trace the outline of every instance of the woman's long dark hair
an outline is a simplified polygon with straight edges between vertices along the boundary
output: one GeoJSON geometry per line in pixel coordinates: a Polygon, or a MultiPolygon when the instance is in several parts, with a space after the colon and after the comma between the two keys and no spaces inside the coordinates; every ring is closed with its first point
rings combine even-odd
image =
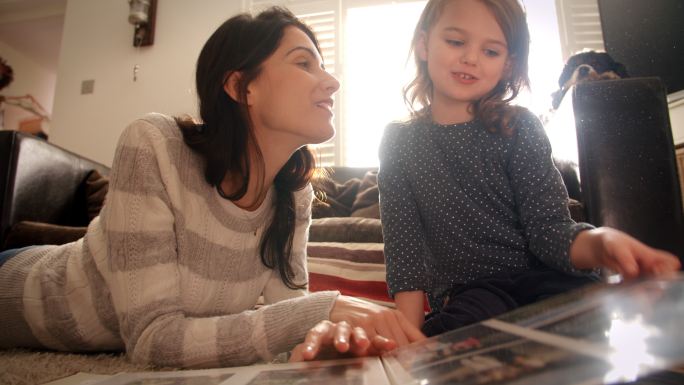
{"type": "MultiPolygon", "coordinates": [[[[255,162],[262,171],[257,177],[263,178],[264,161],[255,139],[246,103],[248,85],[259,76],[262,63],[276,51],[287,27],[293,26],[305,32],[320,52],[319,44],[313,32],[287,9],[272,7],[254,17],[248,14],[240,14],[229,19],[216,30],[204,45],[197,62],[196,81],[200,115],[202,123],[198,123],[187,117],[176,119],[187,145],[205,159],[205,178],[210,185],[215,186],[221,195],[230,200],[238,200],[246,194],[250,177],[249,163],[255,162]],[[219,186],[226,175],[240,176],[242,185],[235,191],[223,192],[219,186]],[[234,100],[224,91],[224,84],[233,72],[239,72],[236,85],[238,100],[234,100]],[[255,146],[256,159],[250,159],[249,148],[255,146]]],[[[260,252],[262,263],[269,268],[277,269],[286,286],[293,289],[305,288],[307,283],[293,283],[294,273],[290,263],[296,219],[294,192],[303,188],[309,183],[315,169],[315,160],[310,150],[305,146],[296,151],[274,178],[276,194],[275,212],[272,221],[261,239],[260,252]]]]}

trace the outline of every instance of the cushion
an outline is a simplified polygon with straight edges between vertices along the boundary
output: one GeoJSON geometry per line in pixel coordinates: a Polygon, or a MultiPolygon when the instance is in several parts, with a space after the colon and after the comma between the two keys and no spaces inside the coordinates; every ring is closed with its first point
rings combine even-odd
{"type": "Polygon", "coordinates": [[[26,221],[22,221],[15,224],[11,227],[7,235],[3,249],[10,249],[36,245],[59,245],[75,241],[83,237],[86,233],[87,227],[76,227],[56,225],[44,223],[26,221]]]}
{"type": "Polygon", "coordinates": [[[382,243],[383,241],[381,224],[379,219],[356,217],[330,217],[313,219],[310,227],[309,242],[341,242],[382,243]]]}
{"type": "Polygon", "coordinates": [[[358,192],[351,208],[351,216],[357,217],[380,218],[379,205],[379,192],[377,184],[377,171],[369,171],[364,176],[358,189],[358,192]]]}
{"type": "Polygon", "coordinates": [[[312,292],[330,290],[339,290],[341,294],[360,298],[390,307],[394,306],[393,300],[389,297],[385,277],[385,269],[382,243],[353,243],[331,242],[308,242],[308,253],[309,289],[312,292]]]}

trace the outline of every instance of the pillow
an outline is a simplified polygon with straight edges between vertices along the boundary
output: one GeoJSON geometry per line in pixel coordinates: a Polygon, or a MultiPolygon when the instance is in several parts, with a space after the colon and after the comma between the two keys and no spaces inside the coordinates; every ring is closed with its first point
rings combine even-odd
{"type": "Polygon", "coordinates": [[[382,243],[351,243],[329,242],[308,242],[308,253],[309,291],[313,292],[329,290],[338,290],[341,294],[360,298],[389,307],[394,307],[394,301],[389,297],[385,277],[385,269],[382,243]]]}
{"type": "Polygon", "coordinates": [[[357,178],[350,179],[343,184],[339,184],[327,177],[322,177],[312,180],[312,186],[316,194],[312,208],[312,218],[337,217],[346,217],[350,216],[354,200],[356,197],[361,181],[357,178]]]}
{"type": "Polygon", "coordinates": [[[373,243],[383,243],[381,223],[379,219],[356,217],[330,217],[328,218],[317,218],[312,220],[309,232],[309,242],[350,242],[373,243]]]}
{"type": "Polygon", "coordinates": [[[59,245],[75,241],[83,237],[86,233],[87,227],[76,227],[56,225],[37,222],[24,221],[14,224],[10,229],[4,242],[3,249],[10,249],[36,245],[59,245]]]}
{"type": "Polygon", "coordinates": [[[351,216],[357,217],[380,218],[379,205],[379,192],[377,184],[377,171],[369,171],[364,176],[358,189],[358,192],[352,206],[351,216]]]}

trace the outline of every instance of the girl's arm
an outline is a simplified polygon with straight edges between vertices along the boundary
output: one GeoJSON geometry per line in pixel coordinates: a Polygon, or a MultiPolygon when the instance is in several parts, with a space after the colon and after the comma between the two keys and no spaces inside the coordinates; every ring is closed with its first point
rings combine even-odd
{"type": "Polygon", "coordinates": [[[602,228],[595,229],[590,224],[572,222],[567,207],[568,198],[559,173],[552,163],[550,144],[542,126],[538,119],[529,114],[521,120],[525,123],[516,133],[516,141],[509,166],[512,184],[516,193],[516,201],[524,229],[528,239],[530,250],[547,265],[569,272],[607,267],[621,273],[627,278],[643,274],[657,274],[679,269],[680,263],[672,254],[651,248],[624,233],[614,229],[602,228]]]}
{"type": "MultiPolygon", "coordinates": [[[[413,191],[409,177],[406,173],[402,157],[405,149],[411,147],[409,126],[390,124],[385,130],[379,150],[380,166],[378,176],[379,200],[387,275],[386,279],[391,296],[401,292],[421,291],[425,292],[429,288],[425,286],[428,280],[425,264],[428,251],[419,210],[413,191]]],[[[412,321],[415,322],[415,314],[411,313],[412,321]]]]}
{"type": "Polygon", "coordinates": [[[583,230],[594,228],[590,224],[573,222],[567,209],[568,197],[560,174],[553,164],[550,144],[540,121],[530,111],[524,110],[514,133],[511,152],[508,157],[508,173],[522,230],[528,242],[528,249],[544,264],[559,270],[577,274],[582,273],[570,262],[569,249],[574,239],[583,230]]]}

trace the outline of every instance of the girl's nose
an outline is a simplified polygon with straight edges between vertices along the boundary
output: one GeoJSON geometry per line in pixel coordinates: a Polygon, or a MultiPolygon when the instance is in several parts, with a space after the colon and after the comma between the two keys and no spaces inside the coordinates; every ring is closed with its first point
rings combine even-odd
{"type": "Polygon", "coordinates": [[[469,65],[475,65],[477,62],[477,53],[472,49],[465,49],[462,54],[461,59],[461,63],[469,65]]]}

